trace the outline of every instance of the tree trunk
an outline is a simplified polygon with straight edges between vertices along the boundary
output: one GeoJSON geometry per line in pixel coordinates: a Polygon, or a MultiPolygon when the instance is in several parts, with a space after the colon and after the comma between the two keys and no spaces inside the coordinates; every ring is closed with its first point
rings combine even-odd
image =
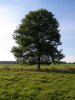
{"type": "Polygon", "coordinates": [[[52,60],[53,65],[55,65],[55,61],[53,57],[52,60]]]}
{"type": "Polygon", "coordinates": [[[38,57],[38,65],[37,70],[40,70],[40,54],[38,57]]]}

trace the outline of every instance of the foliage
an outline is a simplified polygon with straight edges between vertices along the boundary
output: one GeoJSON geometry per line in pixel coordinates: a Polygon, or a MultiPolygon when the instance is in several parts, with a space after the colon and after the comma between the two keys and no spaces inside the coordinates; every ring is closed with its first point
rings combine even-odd
{"type": "Polygon", "coordinates": [[[61,46],[61,42],[60,39],[61,35],[59,33],[59,28],[58,30],[59,25],[58,21],[56,19],[52,13],[53,12],[48,12],[48,11],[44,9],[39,9],[41,10],[33,11],[29,12],[25,17],[25,18],[22,19],[22,22],[17,29],[16,29],[14,34],[13,37],[15,40],[18,46],[16,46],[12,48],[12,52],[19,62],[21,61],[24,62],[36,62],[38,65],[38,69],[40,69],[40,63],[44,62],[47,63],[47,62],[49,63],[53,62],[54,64],[56,60],[57,61],[63,58],[63,54],[62,54],[61,50],[59,50],[57,49],[60,44],[61,46]]]}

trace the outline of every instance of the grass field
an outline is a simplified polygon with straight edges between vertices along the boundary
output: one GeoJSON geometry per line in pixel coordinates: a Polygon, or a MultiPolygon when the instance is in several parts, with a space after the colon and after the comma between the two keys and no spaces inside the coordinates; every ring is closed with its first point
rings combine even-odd
{"type": "Polygon", "coordinates": [[[73,72],[73,73],[69,71],[65,72],[59,71],[61,72],[51,71],[53,72],[48,72],[47,70],[52,68],[53,69],[69,69],[74,68],[75,65],[57,65],[54,67],[53,65],[49,66],[43,66],[42,64],[41,69],[43,70],[39,72],[37,71],[36,70],[36,66],[24,66],[23,69],[25,70],[21,70],[22,68],[22,66],[20,65],[0,65],[0,100],[75,100],[75,72],[73,72]],[[16,70],[17,69],[19,70],[16,70]],[[32,69],[34,70],[31,70],[32,69]]]}

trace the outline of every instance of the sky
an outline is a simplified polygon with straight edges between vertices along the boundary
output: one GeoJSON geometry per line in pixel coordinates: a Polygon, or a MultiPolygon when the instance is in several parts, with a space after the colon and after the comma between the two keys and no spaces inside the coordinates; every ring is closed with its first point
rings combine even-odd
{"type": "Polygon", "coordinates": [[[61,36],[62,46],[59,47],[62,49],[63,49],[63,53],[65,54],[65,59],[64,57],[63,61],[70,62],[75,62],[75,44],[74,46],[75,38],[75,0],[0,0],[0,61],[12,61],[14,60],[15,62],[15,58],[14,55],[10,52],[12,48],[12,47],[16,45],[14,40],[12,36],[14,31],[21,22],[21,21],[29,11],[34,11],[42,8],[46,9],[54,14],[56,19],[57,19],[60,25],[60,28],[59,26],[61,36]]]}

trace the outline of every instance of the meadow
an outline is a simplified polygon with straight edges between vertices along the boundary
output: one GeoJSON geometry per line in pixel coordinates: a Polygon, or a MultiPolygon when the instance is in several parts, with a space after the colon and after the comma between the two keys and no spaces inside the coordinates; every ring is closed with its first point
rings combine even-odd
{"type": "Polygon", "coordinates": [[[56,66],[50,65],[41,65],[41,71],[37,71],[36,68],[37,68],[36,65],[28,65],[22,66],[17,64],[13,65],[15,64],[1,64],[0,67],[0,100],[75,100],[75,68],[74,70],[75,65],[74,64],[70,65],[72,64],[66,65],[54,65],[56,66]]]}

